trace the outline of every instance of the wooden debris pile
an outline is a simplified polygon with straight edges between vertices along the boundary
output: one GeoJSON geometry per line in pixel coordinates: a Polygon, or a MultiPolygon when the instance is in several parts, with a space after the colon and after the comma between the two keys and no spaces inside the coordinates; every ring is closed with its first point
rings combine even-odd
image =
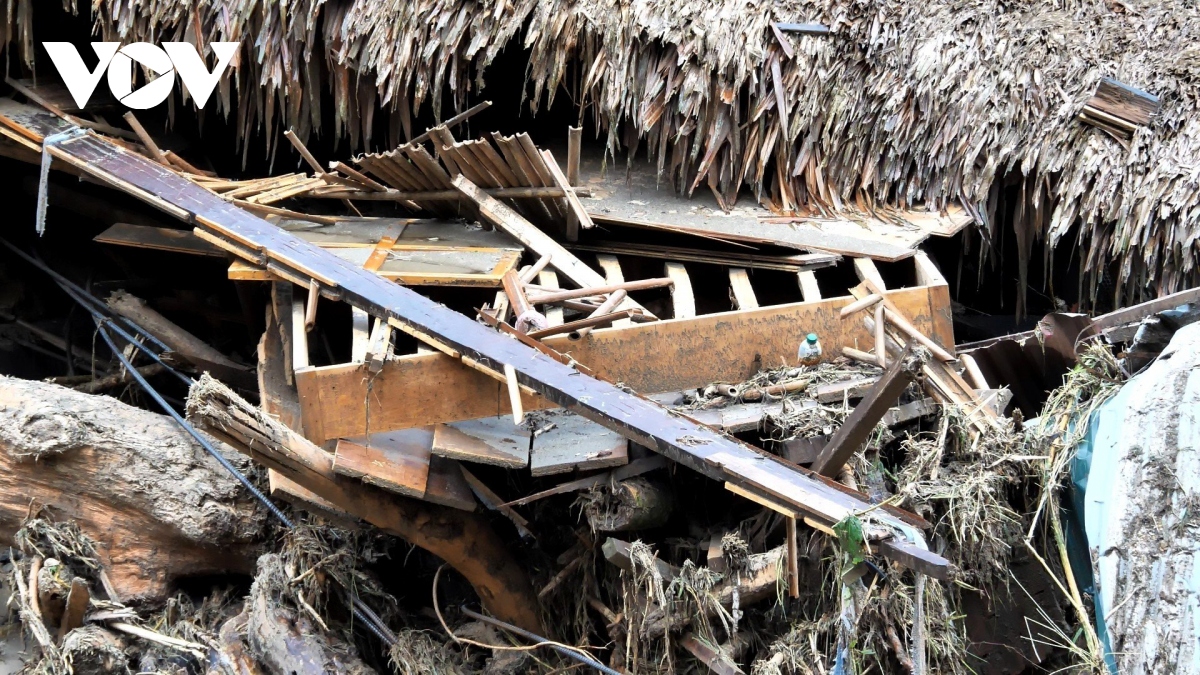
{"type": "MultiPolygon", "coordinates": [[[[51,385],[2,379],[16,394],[0,397],[0,419],[15,420],[0,442],[15,496],[0,535],[19,544],[14,575],[20,613],[49,672],[66,672],[76,658],[111,669],[160,669],[163,649],[176,650],[191,668],[212,662],[275,673],[332,671],[551,672],[574,663],[602,672],[924,672],[968,673],[978,658],[998,673],[1096,663],[1096,644],[1033,644],[1012,629],[1038,620],[1053,637],[1091,624],[1078,592],[1064,592],[1073,577],[1057,515],[1064,454],[1041,455],[1046,431],[1026,433],[986,359],[955,348],[948,284],[927,254],[915,250],[888,266],[817,251],[746,253],[728,240],[672,231],[686,243],[637,251],[637,238],[596,246],[570,151],[565,169],[523,135],[458,142],[444,126],[394,150],[323,168],[294,134],[288,137],[315,172],[235,182],[201,174],[159,154],[143,128],[141,146],[78,130],[70,116],[0,100],[2,134],[63,166],[186,221],[191,230],[113,222],[96,241],[168,255],[237,259],[209,276],[234,278],[255,350],[249,360],[213,346],[154,308],[155,285],[138,284],[151,301],[121,290],[102,300],[15,245],[8,248],[91,315],[112,388],[132,383],[173,420],[51,385]],[[241,575],[241,591],[207,591],[204,601],[172,595],[177,567],[195,559],[201,571],[241,575]],[[97,419],[81,424],[45,401],[59,396],[97,419]],[[122,487],[140,461],[152,464],[154,485],[122,487]],[[193,496],[200,524],[178,517],[175,490],[193,496]],[[115,443],[138,461],[80,460],[115,443]],[[156,582],[139,604],[121,594],[125,584],[156,582]],[[33,484],[48,513],[29,513],[23,483],[33,484]],[[986,650],[999,641],[1020,657],[1019,668],[986,650]],[[377,202],[392,202],[423,217],[398,219],[377,202]],[[318,197],[338,215],[305,213],[318,197]],[[147,558],[177,553],[168,571],[147,558]],[[454,258],[485,254],[485,269],[454,258]]],[[[1097,318],[1088,329],[1100,335],[1143,319],[1147,311],[1097,318]]]]}

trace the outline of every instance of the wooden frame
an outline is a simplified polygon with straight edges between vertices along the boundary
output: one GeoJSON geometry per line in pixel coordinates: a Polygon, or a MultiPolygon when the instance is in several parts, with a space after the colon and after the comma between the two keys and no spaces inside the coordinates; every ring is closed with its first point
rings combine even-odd
{"type": "MultiPolygon", "coordinates": [[[[610,380],[620,382],[644,394],[685,390],[718,381],[742,382],[759,370],[785,363],[795,365],[799,340],[810,331],[819,334],[827,359],[840,355],[843,346],[869,348],[875,338],[857,321],[842,320],[839,310],[855,300],[851,295],[834,298],[633,325],[625,328],[597,329],[582,341],[563,336],[547,338],[544,344],[566,354],[610,380]]],[[[379,374],[370,378],[362,363],[304,368],[295,372],[307,434],[313,442],[366,434],[369,418],[371,432],[508,414],[511,410],[507,389],[493,378],[441,353],[405,355],[389,359],[379,374]]],[[[886,295],[921,331],[945,347],[954,348],[948,291],[944,284],[887,291],[886,295]]],[[[524,393],[521,399],[525,412],[555,406],[546,399],[524,393]]]]}

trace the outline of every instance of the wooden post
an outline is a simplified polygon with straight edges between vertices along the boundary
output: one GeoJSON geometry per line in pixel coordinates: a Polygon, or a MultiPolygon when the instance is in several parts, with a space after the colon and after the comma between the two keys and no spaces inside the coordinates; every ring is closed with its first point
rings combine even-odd
{"type": "Polygon", "coordinates": [[[791,598],[800,598],[798,560],[797,526],[795,517],[786,516],[787,561],[788,565],[787,575],[789,594],[791,598]]]}
{"type": "Polygon", "coordinates": [[[579,180],[579,171],[581,148],[582,127],[569,127],[568,134],[567,182],[572,187],[578,186],[579,180]]]}

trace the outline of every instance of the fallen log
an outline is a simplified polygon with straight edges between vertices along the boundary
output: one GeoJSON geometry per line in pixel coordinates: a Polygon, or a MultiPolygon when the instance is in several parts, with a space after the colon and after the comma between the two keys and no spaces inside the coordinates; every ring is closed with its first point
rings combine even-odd
{"type": "Polygon", "coordinates": [[[648,529],[664,525],[670,517],[674,509],[675,502],[673,493],[658,483],[639,477],[615,483],[611,486],[585,496],[586,505],[584,511],[591,529],[597,532],[628,532],[648,529]]]}
{"type": "Polygon", "coordinates": [[[0,543],[9,544],[32,510],[45,509],[53,520],[72,520],[95,541],[100,560],[122,602],[164,602],[178,576],[252,572],[264,530],[265,512],[219,464],[167,417],[129,406],[111,398],[86,394],[53,384],[0,377],[0,543]]]}

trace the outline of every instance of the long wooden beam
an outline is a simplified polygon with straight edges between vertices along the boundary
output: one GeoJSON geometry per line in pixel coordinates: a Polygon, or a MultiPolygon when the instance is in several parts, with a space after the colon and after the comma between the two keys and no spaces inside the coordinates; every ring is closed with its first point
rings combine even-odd
{"type": "MultiPolygon", "coordinates": [[[[329,299],[348,302],[489,375],[514,374],[519,385],[712,479],[747,487],[829,524],[873,507],[867,498],[687,418],[613,384],[586,375],[570,365],[409,290],[339,258],[231,204],[176,173],[99,136],[78,133],[79,128],[44,111],[0,100],[0,122],[38,142],[56,134],[58,142],[45,148],[53,156],[109,184],[196,225],[196,233],[240,257],[262,264],[300,285],[314,284],[329,299]]],[[[876,518],[900,531],[906,526],[889,510],[876,510],[876,518]]],[[[949,561],[937,557],[932,564],[944,571],[949,561]]]]}
{"type": "MultiPolygon", "coordinates": [[[[741,383],[763,368],[795,364],[799,341],[810,331],[818,334],[828,359],[840,355],[843,346],[866,348],[874,339],[860,322],[840,319],[840,309],[854,301],[850,295],[836,298],[640,324],[622,328],[597,329],[581,341],[558,335],[543,342],[610,380],[620,382],[643,394],[685,390],[717,382],[741,383]]],[[[315,442],[367,434],[368,419],[371,432],[502,415],[511,412],[506,390],[491,378],[441,353],[410,355],[388,360],[379,374],[371,378],[360,363],[301,369],[296,374],[308,437],[315,442]]],[[[919,329],[947,344],[954,344],[949,316],[941,311],[938,288],[919,287],[886,292],[890,300],[904,311],[919,329]]],[[[522,403],[525,411],[555,406],[548,398],[525,396],[522,403]]]]}

